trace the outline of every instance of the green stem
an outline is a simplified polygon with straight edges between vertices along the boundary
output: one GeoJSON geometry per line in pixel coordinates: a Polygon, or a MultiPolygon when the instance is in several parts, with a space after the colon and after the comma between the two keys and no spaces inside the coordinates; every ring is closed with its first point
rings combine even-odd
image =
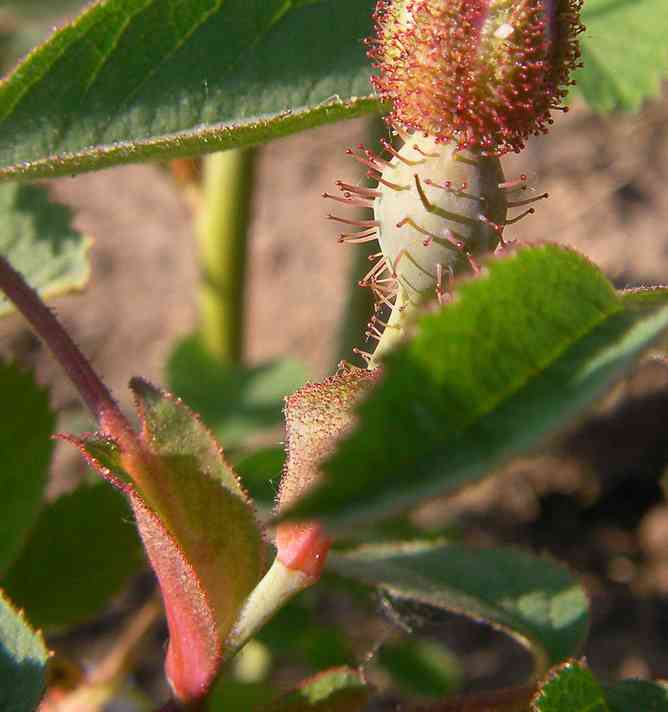
{"type": "Polygon", "coordinates": [[[286,567],[277,557],[270,568],[248,598],[236,624],[225,644],[226,650],[230,653],[236,652],[291,598],[313,584],[315,580],[298,570],[286,567]]]}
{"type": "Polygon", "coordinates": [[[372,355],[368,365],[368,369],[372,370],[378,367],[381,363],[382,358],[387,352],[395,347],[404,337],[407,320],[409,318],[414,307],[407,298],[406,291],[400,285],[389,319],[380,339],[372,355]]]}
{"type": "Polygon", "coordinates": [[[198,235],[201,276],[199,294],[200,332],[205,348],[222,362],[240,363],[243,356],[244,301],[245,297],[248,227],[251,209],[255,156],[255,149],[235,149],[211,155],[204,160],[203,177],[203,208],[198,221],[198,235]]]}

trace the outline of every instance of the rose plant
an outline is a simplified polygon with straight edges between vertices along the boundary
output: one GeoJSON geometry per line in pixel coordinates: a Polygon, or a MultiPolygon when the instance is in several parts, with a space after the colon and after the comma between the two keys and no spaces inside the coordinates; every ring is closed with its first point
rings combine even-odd
{"type": "MultiPolygon", "coordinates": [[[[17,411],[2,436],[6,467],[0,558],[0,709],[20,712],[98,710],[123,695],[136,650],[164,609],[169,634],[164,666],[170,697],[140,703],[146,709],[371,710],[383,704],[365,675],[365,664],[328,665],[279,698],[235,701],[226,696],[236,660],[268,655],[267,629],[314,586],[370,594],[400,620],[404,610],[458,613],[505,632],[531,652],[534,667],[527,680],[510,688],[454,694],[439,685],[427,710],[549,712],[668,710],[668,689],[659,681],[599,682],[581,656],[590,620],[590,600],[577,575],[552,559],[505,547],[475,548],[446,534],[402,533],[402,515],[434,497],[445,497],[490,476],[504,463],[536,449],[546,438],[569,427],[650,351],[662,348],[668,328],[668,292],[665,287],[619,290],[584,255],[553,242],[514,241],[511,227],[547,195],[528,192],[527,176],[504,175],[503,157],[548,132],[555,111],[566,111],[575,85],[595,110],[634,109],[657,91],[668,62],[663,38],[668,22],[661,0],[378,0],[265,0],[259,4],[213,0],[98,0],[32,50],[0,83],[0,204],[3,215],[0,263],[3,314],[17,309],[53,353],[95,420],[95,433],[60,434],[104,480],[44,504],[54,422],[47,396],[31,374],[8,362],[0,368],[6,412],[17,411]],[[228,421],[243,407],[243,385],[255,373],[242,359],[243,297],[254,145],[298,131],[367,113],[387,116],[379,147],[348,150],[368,173],[368,183],[342,179],[327,199],[339,207],[373,211],[368,217],[336,210],[329,218],[344,225],[340,243],[379,245],[359,283],[371,292],[372,310],[358,329],[368,343],[323,382],[275,387],[284,398],[286,456],[274,503],[251,496],[243,481],[276,475],[275,450],[242,458],[228,421]],[[201,269],[199,334],[176,346],[172,359],[172,388],[195,406],[210,377],[222,380],[219,409],[197,415],[182,399],[137,377],[131,381],[137,417],[128,418],[44,299],[86,283],[88,242],[73,230],[67,210],[50,202],[43,187],[25,182],[148,160],[166,161],[197,203],[201,269]],[[143,550],[157,580],[160,596],[148,600],[119,632],[111,655],[87,673],[64,674],[60,655],[49,655],[49,633],[89,618],[138,570],[143,550]],[[193,174],[192,156],[205,155],[201,180],[193,174]]],[[[407,646],[402,662],[385,668],[398,679],[437,664],[440,683],[445,677],[442,650],[407,646]]],[[[20,29],[46,11],[39,1],[8,3],[8,50],[25,42],[20,29]]],[[[288,645],[308,623],[283,631],[288,645]]],[[[393,650],[379,641],[379,660],[393,650]]]]}

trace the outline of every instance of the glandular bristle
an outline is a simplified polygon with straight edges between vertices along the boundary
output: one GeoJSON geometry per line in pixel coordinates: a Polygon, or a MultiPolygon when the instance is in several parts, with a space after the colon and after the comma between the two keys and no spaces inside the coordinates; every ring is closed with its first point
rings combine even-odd
{"type": "Polygon", "coordinates": [[[490,156],[520,150],[530,135],[544,133],[552,122],[550,111],[560,109],[571,83],[570,73],[580,65],[579,35],[584,29],[578,18],[583,0],[379,0],[374,17],[376,34],[369,42],[369,54],[378,72],[371,80],[381,99],[393,105],[387,123],[396,128],[428,135],[441,143],[453,143],[460,149],[471,149],[490,156]]]}

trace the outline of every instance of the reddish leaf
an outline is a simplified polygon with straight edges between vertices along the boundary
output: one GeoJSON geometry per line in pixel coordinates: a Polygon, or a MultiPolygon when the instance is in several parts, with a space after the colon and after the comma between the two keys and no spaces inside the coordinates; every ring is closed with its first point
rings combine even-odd
{"type": "Polygon", "coordinates": [[[123,451],[111,440],[97,436],[67,439],[78,447],[91,466],[129,497],[146,550],[160,583],[168,619],[170,640],[166,666],[167,674],[177,696],[183,700],[197,699],[207,692],[227,651],[226,641],[250,592],[254,589],[265,570],[265,544],[254,511],[233,470],[225,461],[219,446],[198,418],[179,400],[138,379],[130,384],[135,392],[142,429],[136,452],[123,451]]]}
{"type": "MultiPolygon", "coordinates": [[[[355,421],[353,411],[355,406],[379,377],[379,373],[353,367],[345,367],[321,383],[307,385],[286,399],[285,416],[286,420],[287,458],[285,470],[281,482],[277,502],[278,511],[290,506],[321,479],[320,464],[332,454],[339,439],[351,429],[355,421]]],[[[279,560],[289,568],[299,570],[316,581],[324,565],[330,542],[320,524],[316,522],[288,522],[277,525],[276,542],[279,560]]]]}

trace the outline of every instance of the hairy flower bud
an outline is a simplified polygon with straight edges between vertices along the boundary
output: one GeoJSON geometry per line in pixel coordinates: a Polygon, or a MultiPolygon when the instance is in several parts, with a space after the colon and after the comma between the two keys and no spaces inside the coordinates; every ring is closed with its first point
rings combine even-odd
{"type": "Polygon", "coordinates": [[[441,142],[454,142],[459,149],[471,149],[490,154],[499,154],[522,149],[529,135],[544,133],[551,122],[550,111],[559,108],[571,83],[570,72],[579,65],[578,34],[584,29],[578,20],[582,0],[379,0],[375,14],[376,37],[371,39],[369,54],[379,72],[371,81],[382,99],[393,104],[389,122],[397,128],[423,133],[441,142]]]}

